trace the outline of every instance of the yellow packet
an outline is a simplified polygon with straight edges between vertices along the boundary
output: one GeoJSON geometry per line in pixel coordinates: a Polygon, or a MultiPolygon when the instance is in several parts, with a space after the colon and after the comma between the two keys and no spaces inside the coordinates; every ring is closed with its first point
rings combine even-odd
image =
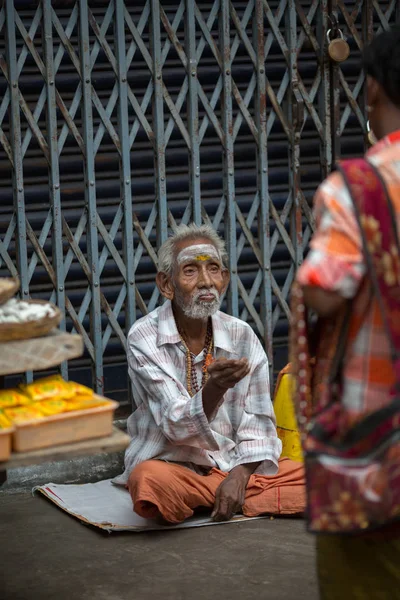
{"type": "Polygon", "coordinates": [[[77,396],[73,399],[72,399],[65,403],[67,408],[66,407],[66,411],[77,411],[90,409],[109,404],[108,401],[101,398],[92,397],[92,398],[85,396],[77,396]]]}
{"type": "Polygon", "coordinates": [[[52,399],[40,402],[35,403],[34,407],[41,411],[45,416],[50,416],[58,414],[65,412],[67,404],[64,400],[59,399],[55,398],[57,399],[52,399]]]}
{"type": "Polygon", "coordinates": [[[69,385],[70,389],[73,389],[74,395],[81,395],[91,397],[93,397],[94,393],[92,389],[81,384],[71,381],[70,380],[69,385]]]}
{"type": "Polygon", "coordinates": [[[5,416],[13,423],[17,425],[29,421],[42,419],[45,417],[40,410],[35,407],[31,406],[21,406],[5,409],[4,412],[5,416]]]}
{"type": "Polygon", "coordinates": [[[22,391],[34,402],[39,402],[44,400],[56,398],[61,399],[65,399],[73,397],[75,394],[74,390],[71,388],[68,382],[64,381],[60,375],[56,375],[41,379],[29,384],[21,386],[22,391]]]}
{"type": "Polygon", "coordinates": [[[7,429],[11,427],[12,425],[11,421],[6,417],[2,411],[0,411],[0,430],[3,429],[7,429]]]}
{"type": "Polygon", "coordinates": [[[16,389],[6,389],[4,390],[0,390],[0,409],[2,409],[16,406],[20,406],[25,405],[30,403],[30,399],[27,396],[16,389]]]}

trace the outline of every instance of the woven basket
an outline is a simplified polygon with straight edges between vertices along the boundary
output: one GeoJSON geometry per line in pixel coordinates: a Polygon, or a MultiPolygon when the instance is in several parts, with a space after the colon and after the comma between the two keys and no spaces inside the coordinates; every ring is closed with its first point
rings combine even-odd
{"type": "Polygon", "coordinates": [[[59,324],[62,319],[62,313],[55,305],[43,300],[28,300],[24,302],[31,304],[50,304],[55,312],[54,317],[44,317],[38,320],[19,323],[0,323],[0,342],[4,342],[34,338],[43,336],[47,334],[59,324]]]}
{"type": "Polygon", "coordinates": [[[4,304],[16,294],[20,286],[20,282],[18,278],[14,277],[15,278],[0,278],[0,305],[4,304]]]}

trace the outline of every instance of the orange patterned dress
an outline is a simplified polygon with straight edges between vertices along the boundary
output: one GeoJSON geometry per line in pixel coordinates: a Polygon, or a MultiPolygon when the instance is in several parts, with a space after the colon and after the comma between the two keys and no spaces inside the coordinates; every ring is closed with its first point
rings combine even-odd
{"type": "MultiPolygon", "coordinates": [[[[317,228],[311,243],[311,249],[297,276],[297,282],[302,286],[314,286],[340,294],[344,298],[352,300],[352,309],[349,332],[343,364],[342,401],[347,424],[352,425],[360,419],[391,401],[390,392],[395,380],[388,341],[377,302],[373,297],[362,250],[362,241],[350,195],[340,173],[333,173],[320,187],[315,198],[315,213],[317,228]]],[[[400,599],[400,531],[397,525],[390,530],[385,529],[377,534],[353,536],[348,537],[321,535],[317,538],[317,565],[321,600],[334,600],[338,598],[381,599],[400,599]]],[[[400,227],[400,130],[385,138],[368,152],[367,157],[379,170],[385,182],[397,216],[397,222],[400,227]]],[[[370,245],[379,244],[380,233],[373,220],[365,224],[370,245]]],[[[383,266],[387,282],[394,278],[396,265],[393,257],[389,253],[383,266]]]]}

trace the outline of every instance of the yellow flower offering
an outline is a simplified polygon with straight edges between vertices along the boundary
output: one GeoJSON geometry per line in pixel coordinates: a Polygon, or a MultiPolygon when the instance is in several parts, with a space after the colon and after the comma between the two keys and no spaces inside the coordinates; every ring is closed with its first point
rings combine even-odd
{"type": "Polygon", "coordinates": [[[21,386],[21,390],[34,402],[38,402],[50,399],[65,399],[73,397],[75,394],[74,388],[59,375],[56,375],[41,379],[29,384],[21,386]]]}
{"type": "Polygon", "coordinates": [[[59,399],[52,399],[40,402],[34,404],[34,406],[45,416],[51,416],[62,413],[66,411],[67,403],[66,401],[59,399]]]}
{"type": "Polygon", "coordinates": [[[75,411],[86,410],[106,405],[108,401],[101,398],[92,397],[84,396],[79,396],[79,395],[74,398],[66,402],[66,411],[75,411]]]}
{"type": "Polygon", "coordinates": [[[5,409],[4,412],[5,416],[14,424],[18,425],[29,421],[43,419],[44,417],[43,413],[38,409],[31,405],[29,406],[22,406],[5,409]]]}
{"type": "Polygon", "coordinates": [[[11,421],[7,418],[3,412],[4,411],[0,411],[0,430],[3,429],[7,429],[11,427],[12,425],[11,421]]]}
{"type": "Polygon", "coordinates": [[[74,397],[76,395],[80,395],[89,397],[93,397],[94,393],[92,389],[85,386],[81,384],[72,381],[67,385],[69,385],[71,389],[73,389],[74,393],[74,397]]]}
{"type": "Polygon", "coordinates": [[[26,395],[15,389],[7,389],[3,390],[0,390],[0,409],[3,409],[11,407],[20,406],[28,404],[30,400],[26,395]]]}

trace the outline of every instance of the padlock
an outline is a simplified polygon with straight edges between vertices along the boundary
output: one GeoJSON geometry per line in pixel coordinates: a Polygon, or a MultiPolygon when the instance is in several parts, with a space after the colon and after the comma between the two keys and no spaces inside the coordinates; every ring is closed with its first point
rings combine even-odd
{"type": "Polygon", "coordinates": [[[348,43],[344,38],[342,31],[338,29],[339,37],[331,39],[332,30],[330,28],[327,33],[328,49],[328,54],[332,60],[338,63],[344,62],[349,56],[350,52],[350,48],[348,43]]]}

